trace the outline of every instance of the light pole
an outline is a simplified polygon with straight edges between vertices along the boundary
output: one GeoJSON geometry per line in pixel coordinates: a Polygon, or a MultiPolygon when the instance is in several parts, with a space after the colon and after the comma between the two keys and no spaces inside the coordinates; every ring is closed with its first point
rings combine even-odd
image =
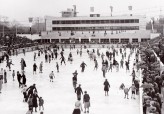
{"type": "Polygon", "coordinates": [[[111,14],[111,16],[112,18],[113,6],[110,6],[111,14]]]}

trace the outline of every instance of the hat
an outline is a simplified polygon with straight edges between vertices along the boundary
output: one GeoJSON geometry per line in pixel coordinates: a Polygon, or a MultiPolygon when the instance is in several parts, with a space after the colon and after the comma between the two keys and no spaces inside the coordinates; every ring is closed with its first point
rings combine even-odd
{"type": "Polygon", "coordinates": [[[71,74],[76,75],[78,74],[77,71],[76,69],[74,73],[71,74]]]}

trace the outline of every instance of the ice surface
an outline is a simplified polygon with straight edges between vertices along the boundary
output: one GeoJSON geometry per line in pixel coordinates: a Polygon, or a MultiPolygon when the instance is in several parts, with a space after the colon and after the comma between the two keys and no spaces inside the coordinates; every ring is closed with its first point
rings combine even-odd
{"type": "MultiPolygon", "coordinates": [[[[51,63],[44,63],[44,54],[37,58],[36,63],[38,67],[41,61],[43,61],[43,73],[41,74],[39,73],[39,69],[37,69],[37,75],[33,75],[33,65],[34,63],[33,58],[34,52],[28,52],[25,57],[23,54],[19,54],[19,56],[11,56],[14,65],[11,66],[12,70],[20,71],[21,67],[20,66],[20,62],[21,58],[25,59],[27,66],[25,72],[27,79],[27,87],[35,83],[38,90],[38,95],[43,97],[45,102],[44,107],[45,107],[44,114],[72,114],[74,108],[74,104],[76,100],[76,95],[73,88],[72,81],[72,74],[76,69],[78,72],[78,84],[81,84],[83,91],[87,91],[91,97],[91,101],[90,114],[139,114],[139,96],[136,96],[135,100],[130,98],[131,96],[131,90],[129,93],[129,99],[124,99],[124,92],[121,90],[119,90],[119,86],[124,83],[126,87],[130,87],[132,83],[132,77],[130,76],[131,72],[126,73],[125,67],[118,72],[114,69],[113,72],[108,72],[106,75],[111,87],[109,91],[109,96],[105,96],[103,83],[105,79],[103,77],[101,69],[101,56],[99,59],[97,56],[99,67],[97,71],[94,71],[94,62],[89,59],[86,49],[83,49],[83,53],[82,57],[76,54],[76,50],[72,50],[73,57],[74,61],[71,65],[68,61],[65,65],[59,65],[60,72],[57,74],[56,67],[56,62],[60,62],[59,58],[56,60],[52,60],[51,63]],[[53,83],[50,83],[49,79],[49,75],[51,71],[55,71],[55,78],[53,83]],[[80,65],[83,60],[87,65],[84,73],[81,73],[80,65]]],[[[7,69],[8,73],[7,74],[8,80],[7,84],[3,84],[2,92],[0,95],[0,114],[25,114],[28,109],[28,104],[23,102],[23,95],[20,88],[19,89],[17,80],[15,75],[15,81],[12,80],[12,73],[8,71],[8,68],[6,68],[6,62],[4,62],[0,67],[7,69]]],[[[64,55],[67,60],[70,49],[65,49],[64,55]]],[[[131,58],[130,65],[130,69],[131,71],[134,57],[134,53],[131,58]]],[[[121,56],[116,56],[116,60],[120,63],[121,56]]],[[[106,51],[107,49],[104,48],[99,50],[101,53],[106,51]]],[[[129,49],[126,54],[129,55],[129,49]]],[[[39,109],[38,112],[33,113],[39,114],[39,109]]]]}

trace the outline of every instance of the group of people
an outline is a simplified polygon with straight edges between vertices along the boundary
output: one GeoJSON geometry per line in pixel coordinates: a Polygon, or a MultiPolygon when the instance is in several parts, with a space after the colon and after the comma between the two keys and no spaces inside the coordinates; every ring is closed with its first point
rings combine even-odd
{"type": "MultiPolygon", "coordinates": [[[[111,73],[113,68],[116,68],[117,73],[119,70],[119,68],[124,68],[124,62],[127,55],[126,54],[126,48],[121,48],[120,49],[120,53],[122,57],[122,58],[119,66],[119,62],[116,60],[116,56],[118,56],[118,50],[114,48],[111,48],[112,51],[108,51],[111,49],[109,48],[110,49],[106,51],[106,61],[103,52],[101,55],[99,50],[98,48],[97,51],[97,55],[96,57],[96,53],[94,49],[91,51],[87,50],[87,52],[91,61],[93,60],[94,64],[95,62],[94,70],[97,70],[98,68],[98,62],[97,57],[101,56],[102,60],[102,66],[103,76],[105,79],[106,75],[105,76],[106,72],[111,70],[111,73]]],[[[20,63],[21,65],[21,73],[17,72],[17,77],[19,85],[22,89],[22,92],[24,97],[23,101],[28,103],[29,107],[29,109],[28,113],[32,113],[33,112],[33,108],[35,108],[35,111],[37,111],[38,103],[39,100],[39,106],[43,108],[44,110],[43,103],[44,105],[44,101],[41,96],[40,98],[38,95],[37,88],[36,90],[35,84],[27,88],[26,82],[26,78],[25,73],[26,63],[24,59],[22,58],[20,63]]],[[[81,110],[83,110],[81,99],[83,99],[84,106],[84,113],[89,113],[90,104],[90,96],[88,93],[88,91],[84,91],[84,96],[83,93],[83,91],[80,83],[77,88],[78,79],[77,81],[78,76],[77,69],[73,74],[72,81],[74,90],[77,95],[77,100],[75,103],[75,107],[73,111],[73,114],[80,114],[81,110]],[[80,96],[83,95],[83,98],[80,96]]],[[[44,51],[40,51],[39,49],[38,53],[38,57],[44,52],[45,58],[45,62],[50,63],[51,63],[51,60],[56,59],[58,59],[58,51],[60,51],[56,48],[51,49],[51,48],[44,51]],[[54,58],[54,54],[55,56],[55,59],[54,58]]],[[[106,78],[103,84],[104,86],[105,96],[108,96],[109,94],[110,83],[109,82],[106,78]]],[[[35,62],[37,59],[37,55],[35,51],[34,55],[33,74],[36,74],[36,71],[38,67],[35,62]]],[[[60,59],[61,61],[61,66],[64,61],[65,66],[66,64],[66,63],[64,55],[64,49],[63,47],[60,53],[61,57],[60,59]]],[[[88,65],[83,61],[80,65],[81,69],[81,73],[85,73],[85,67],[88,65]]],[[[50,82],[53,82],[55,77],[55,75],[53,71],[51,71],[50,75],[49,73],[50,82]]],[[[129,54],[128,60],[125,62],[126,70],[129,70],[130,56],[129,54]]],[[[43,63],[42,60],[39,66],[39,73],[42,73],[43,71],[43,63]]],[[[71,52],[70,52],[68,56],[68,62],[69,60],[72,64],[73,58],[73,56],[71,52]]],[[[136,89],[136,85],[134,84],[130,87],[132,90],[132,94],[135,94],[136,89]]],[[[3,72],[0,71],[0,85],[1,85],[1,79],[3,79],[3,72]]],[[[82,47],[79,52],[78,48],[77,51],[77,56],[80,52],[80,57],[82,57],[82,47]]],[[[59,66],[57,61],[56,64],[57,72],[59,72],[59,66]]],[[[15,73],[14,69],[12,75],[13,77],[13,81],[14,79],[15,73]]],[[[133,84],[135,81],[135,79],[133,79],[133,84]]],[[[125,92],[126,90],[123,86],[124,90],[125,92]]],[[[11,61],[10,65],[13,63],[11,61]]],[[[1,86],[0,86],[0,90],[1,90],[1,86]]],[[[132,97],[135,98],[135,96],[132,97]]],[[[8,68],[11,69],[10,67],[8,68]]],[[[124,94],[127,95],[129,94],[124,94]]]]}

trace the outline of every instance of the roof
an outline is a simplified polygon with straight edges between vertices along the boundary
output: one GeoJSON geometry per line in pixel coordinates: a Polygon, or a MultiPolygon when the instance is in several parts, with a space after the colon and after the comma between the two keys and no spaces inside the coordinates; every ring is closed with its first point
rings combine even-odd
{"type": "Polygon", "coordinates": [[[113,17],[109,16],[105,16],[95,17],[84,16],[70,17],[57,17],[49,16],[45,16],[46,20],[85,20],[83,19],[88,20],[98,20],[113,19],[142,19],[140,18],[144,19],[145,18],[146,20],[146,16],[142,15],[136,15],[132,16],[126,15],[120,15],[118,16],[111,16],[113,17]]]}

